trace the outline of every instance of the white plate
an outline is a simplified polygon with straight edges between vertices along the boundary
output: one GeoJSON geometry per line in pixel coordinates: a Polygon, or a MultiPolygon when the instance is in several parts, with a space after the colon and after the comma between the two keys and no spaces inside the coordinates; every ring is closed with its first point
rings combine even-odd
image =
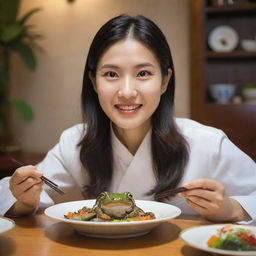
{"type": "Polygon", "coordinates": [[[3,233],[11,229],[15,226],[15,222],[12,220],[8,218],[4,217],[0,217],[0,233],[3,233]]]}
{"type": "Polygon", "coordinates": [[[70,211],[76,211],[84,206],[91,207],[95,204],[95,200],[82,200],[80,201],[74,201],[63,203],[57,204],[47,208],[44,213],[51,218],[70,224],[76,230],[80,233],[84,235],[95,237],[114,238],[120,238],[138,236],[143,235],[147,233],[152,229],[161,223],[165,222],[178,216],[181,214],[181,210],[178,208],[169,204],[151,201],[135,200],[136,205],[146,212],[150,211],[154,213],[157,219],[141,221],[121,222],[100,222],[80,221],[67,219],[63,216],[70,211]]]}
{"type": "Polygon", "coordinates": [[[219,26],[213,29],[210,33],[208,39],[208,43],[210,47],[213,51],[220,52],[228,52],[233,50],[237,47],[239,40],[238,34],[237,33],[232,27],[222,25],[224,26],[219,26]]]}
{"type": "MultiPolygon", "coordinates": [[[[210,237],[215,234],[216,234],[217,229],[221,228],[225,225],[204,225],[206,226],[202,226],[190,228],[185,230],[181,232],[180,237],[182,239],[188,244],[193,247],[206,251],[219,254],[237,256],[235,255],[243,256],[247,256],[256,255],[256,251],[239,251],[225,250],[212,248],[208,247],[207,242],[210,237]]],[[[242,225],[233,225],[235,229],[236,228],[243,228],[252,230],[256,235],[256,226],[242,225]]]]}

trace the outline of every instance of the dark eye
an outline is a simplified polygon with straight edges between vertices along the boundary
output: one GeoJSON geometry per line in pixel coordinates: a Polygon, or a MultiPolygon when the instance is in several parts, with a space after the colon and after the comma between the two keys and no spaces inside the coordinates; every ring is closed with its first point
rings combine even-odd
{"type": "Polygon", "coordinates": [[[117,77],[117,74],[115,72],[111,71],[108,72],[107,73],[106,71],[105,76],[112,78],[117,77]]]}
{"type": "Polygon", "coordinates": [[[145,70],[141,71],[138,73],[139,78],[140,77],[145,77],[150,75],[151,74],[147,71],[143,71],[145,70]]]}

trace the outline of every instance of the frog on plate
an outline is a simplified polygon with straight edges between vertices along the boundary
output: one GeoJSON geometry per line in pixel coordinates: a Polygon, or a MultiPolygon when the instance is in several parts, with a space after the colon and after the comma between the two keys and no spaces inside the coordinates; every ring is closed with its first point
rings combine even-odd
{"type": "Polygon", "coordinates": [[[107,191],[100,193],[96,200],[95,204],[92,208],[86,207],[86,206],[76,212],[68,212],[68,214],[63,216],[69,219],[82,220],[114,221],[123,220],[129,221],[148,220],[154,219],[155,217],[154,213],[150,212],[145,212],[140,208],[136,206],[135,202],[131,193],[130,192],[116,193],[111,193],[107,191]]]}

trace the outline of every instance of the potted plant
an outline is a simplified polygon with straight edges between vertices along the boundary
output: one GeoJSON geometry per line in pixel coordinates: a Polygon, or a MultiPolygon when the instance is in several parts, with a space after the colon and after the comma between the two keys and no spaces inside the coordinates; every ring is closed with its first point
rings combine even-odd
{"type": "Polygon", "coordinates": [[[18,99],[10,99],[10,55],[13,53],[18,54],[22,59],[25,65],[31,70],[35,70],[36,66],[36,61],[34,53],[34,46],[36,46],[36,42],[41,36],[33,32],[33,25],[27,24],[28,19],[34,14],[40,10],[39,8],[33,9],[28,12],[20,18],[18,17],[21,0],[0,0],[0,152],[9,152],[17,149],[16,148],[13,139],[10,118],[11,108],[13,108],[20,118],[25,121],[29,121],[33,120],[33,112],[30,106],[25,101],[18,99]]]}
{"type": "Polygon", "coordinates": [[[245,85],[242,91],[242,93],[246,103],[251,103],[256,104],[256,84],[249,84],[245,85]]]}

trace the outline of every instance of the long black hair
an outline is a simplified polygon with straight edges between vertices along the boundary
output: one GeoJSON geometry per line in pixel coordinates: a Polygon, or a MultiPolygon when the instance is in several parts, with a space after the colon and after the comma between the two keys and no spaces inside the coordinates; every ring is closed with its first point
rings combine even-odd
{"type": "Polygon", "coordinates": [[[113,167],[113,159],[110,135],[110,121],[101,108],[97,95],[93,88],[90,78],[90,74],[95,78],[97,65],[102,55],[111,45],[120,40],[127,38],[128,34],[148,47],[155,55],[160,63],[161,71],[163,77],[168,74],[168,69],[172,69],[172,74],[167,89],[161,96],[160,102],[152,117],[152,159],[157,182],[155,186],[148,194],[157,194],[167,189],[176,187],[181,180],[188,158],[188,148],[185,140],[176,127],[173,117],[173,111],[175,84],[175,76],[172,58],[169,46],[164,35],[155,23],[141,15],[134,17],[127,15],[120,15],[110,20],[100,28],[93,40],[88,54],[84,72],[83,85],[81,98],[83,118],[86,125],[86,132],[79,144],[81,148],[80,153],[80,159],[87,172],[89,173],[90,181],[84,191],[87,197],[94,197],[103,191],[108,190],[112,179],[113,167]]]}

